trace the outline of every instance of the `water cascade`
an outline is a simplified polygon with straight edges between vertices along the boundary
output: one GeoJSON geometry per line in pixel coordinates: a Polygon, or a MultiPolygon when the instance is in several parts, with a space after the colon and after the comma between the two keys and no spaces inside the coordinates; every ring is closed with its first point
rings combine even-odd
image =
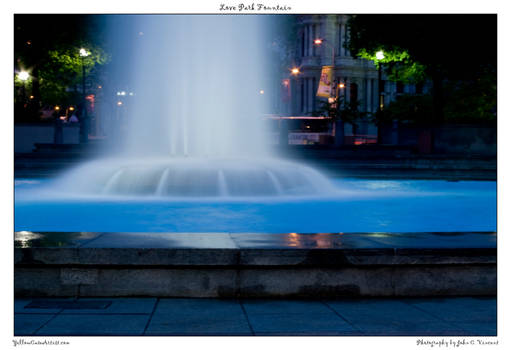
{"type": "MultiPolygon", "coordinates": [[[[265,48],[268,43],[266,38],[271,27],[267,18],[259,16],[175,15],[169,16],[151,15],[138,15],[112,26],[114,54],[125,56],[125,73],[133,90],[125,100],[126,112],[119,123],[126,127],[118,139],[116,151],[105,158],[85,163],[67,173],[58,181],[62,189],[87,194],[110,196],[128,196],[187,197],[285,196],[326,194],[333,192],[333,187],[322,174],[306,166],[271,156],[262,123],[262,117],[271,101],[259,91],[267,84],[270,70],[265,48]]],[[[122,129],[120,124],[113,128],[122,129]]]]}

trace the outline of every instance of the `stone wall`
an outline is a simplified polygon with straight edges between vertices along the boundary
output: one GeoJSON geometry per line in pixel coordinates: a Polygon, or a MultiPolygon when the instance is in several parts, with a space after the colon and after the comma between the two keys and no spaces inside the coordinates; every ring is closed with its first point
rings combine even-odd
{"type": "MultiPolygon", "coordinates": [[[[14,149],[15,153],[28,153],[33,151],[36,143],[54,143],[54,135],[55,129],[53,124],[41,124],[33,123],[31,124],[17,124],[14,128],[14,149]]],[[[63,124],[63,144],[79,144],[79,127],[78,122],[74,124],[63,124]]]]}
{"type": "MultiPolygon", "coordinates": [[[[455,124],[432,128],[432,153],[439,154],[456,154],[496,156],[497,148],[497,128],[489,126],[467,125],[453,125],[455,124]]],[[[400,125],[398,131],[398,145],[418,146],[419,135],[422,128],[414,127],[409,127],[400,125]]],[[[390,125],[386,133],[391,134],[390,125]]],[[[390,136],[386,138],[387,141],[391,139],[390,136]]]]}
{"type": "Polygon", "coordinates": [[[436,153],[454,153],[458,154],[465,153],[487,155],[496,155],[497,149],[497,132],[496,128],[490,127],[484,127],[465,125],[448,125],[434,130],[433,143],[433,151],[436,153]]]}
{"type": "Polygon", "coordinates": [[[287,297],[316,298],[320,297],[459,296],[495,295],[497,290],[496,255],[496,232],[403,233],[284,234],[168,233],[70,233],[40,232],[31,235],[24,231],[15,233],[14,269],[14,288],[16,297],[37,296],[64,297],[120,297],[131,296],[232,298],[237,297],[287,297]]]}

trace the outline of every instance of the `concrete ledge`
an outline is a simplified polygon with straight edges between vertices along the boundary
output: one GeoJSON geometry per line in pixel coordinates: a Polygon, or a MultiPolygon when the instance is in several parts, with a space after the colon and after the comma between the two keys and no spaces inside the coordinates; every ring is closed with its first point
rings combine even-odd
{"type": "Polygon", "coordinates": [[[181,233],[49,233],[17,232],[15,242],[15,295],[20,296],[149,296],[172,297],[280,297],[405,296],[460,295],[496,295],[496,234],[491,232],[457,233],[401,233],[273,234],[181,233]]]}

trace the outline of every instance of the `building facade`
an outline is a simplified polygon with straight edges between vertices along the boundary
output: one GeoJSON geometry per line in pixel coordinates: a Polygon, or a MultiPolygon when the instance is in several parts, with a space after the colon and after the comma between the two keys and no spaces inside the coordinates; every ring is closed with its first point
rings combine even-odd
{"type": "MultiPolygon", "coordinates": [[[[320,100],[316,95],[320,78],[322,66],[334,65],[333,76],[335,82],[344,84],[344,88],[338,90],[339,96],[347,102],[358,101],[360,108],[363,112],[374,113],[378,110],[378,70],[372,61],[353,58],[346,44],[349,40],[348,15],[298,15],[297,38],[294,49],[294,62],[290,62],[290,66],[298,67],[301,73],[291,76],[287,71],[283,79],[284,83],[290,85],[290,98],[283,104],[280,114],[290,116],[307,116],[319,108],[320,100]],[[314,39],[322,39],[321,45],[315,45],[314,39]]],[[[383,104],[386,105],[393,100],[400,94],[422,92],[416,90],[416,86],[388,81],[383,73],[382,79],[383,83],[383,104]]],[[[367,120],[359,122],[356,129],[357,134],[375,136],[377,132],[377,126],[367,120]]],[[[349,124],[345,128],[345,135],[353,135],[353,130],[349,124]]]]}

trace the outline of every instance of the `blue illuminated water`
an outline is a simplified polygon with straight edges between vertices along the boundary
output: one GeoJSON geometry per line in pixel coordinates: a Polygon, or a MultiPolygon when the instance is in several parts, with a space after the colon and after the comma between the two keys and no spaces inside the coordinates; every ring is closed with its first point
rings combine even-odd
{"type": "Polygon", "coordinates": [[[17,180],[15,188],[15,230],[40,231],[148,232],[234,232],[283,233],[292,232],[305,233],[328,232],[399,232],[496,231],[496,182],[462,181],[458,182],[438,181],[398,181],[384,180],[380,181],[344,179],[332,181],[339,190],[339,194],[328,197],[225,198],[202,199],[178,198],[133,197],[97,196],[75,198],[45,194],[46,183],[38,181],[17,180]]]}

